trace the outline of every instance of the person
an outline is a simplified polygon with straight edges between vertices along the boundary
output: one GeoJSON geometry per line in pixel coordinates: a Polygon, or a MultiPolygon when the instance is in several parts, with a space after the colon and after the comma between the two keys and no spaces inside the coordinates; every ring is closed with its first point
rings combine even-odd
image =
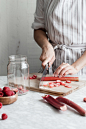
{"type": "Polygon", "coordinates": [[[54,76],[58,76],[60,77],[68,75],[68,74],[71,75],[77,74],[81,75],[86,74],[86,30],[86,13],[85,15],[86,9],[85,11],[86,4],[86,0],[37,0],[36,5],[36,10],[34,16],[34,22],[32,23],[32,27],[34,30],[34,38],[37,43],[42,49],[42,53],[40,57],[40,59],[42,62],[42,66],[45,67],[45,66],[49,61],[49,66],[51,66],[51,64],[54,71],[54,76]]]}

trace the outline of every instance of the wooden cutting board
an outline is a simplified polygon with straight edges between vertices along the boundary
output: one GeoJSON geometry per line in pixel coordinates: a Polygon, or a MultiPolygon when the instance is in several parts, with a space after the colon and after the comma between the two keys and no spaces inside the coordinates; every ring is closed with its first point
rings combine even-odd
{"type": "MultiPolygon", "coordinates": [[[[83,87],[86,85],[86,80],[81,80],[78,82],[73,81],[69,84],[67,84],[73,87],[71,88],[67,88],[63,86],[56,87],[52,88],[42,86],[39,88],[38,88],[40,80],[36,79],[30,79],[30,90],[39,92],[43,93],[48,94],[59,96],[65,96],[83,87]]],[[[37,75],[38,78],[41,78],[42,74],[40,73],[35,73],[31,74],[29,75],[31,76],[35,74],[36,75],[37,75]]],[[[44,81],[40,84],[46,84],[50,81],[44,81]]]]}

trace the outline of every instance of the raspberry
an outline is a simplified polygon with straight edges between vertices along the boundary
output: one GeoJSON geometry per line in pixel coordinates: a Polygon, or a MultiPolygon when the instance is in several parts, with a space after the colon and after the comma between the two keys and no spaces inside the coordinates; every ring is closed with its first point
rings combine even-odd
{"type": "Polygon", "coordinates": [[[15,95],[15,92],[13,90],[11,95],[15,95]]]}
{"type": "Polygon", "coordinates": [[[8,118],[7,114],[3,113],[2,116],[2,120],[4,120],[8,118]]]}
{"type": "Polygon", "coordinates": [[[34,79],[31,77],[29,77],[29,79],[34,79]]]}
{"type": "Polygon", "coordinates": [[[0,87],[0,92],[2,92],[2,89],[0,87]]]}
{"type": "Polygon", "coordinates": [[[32,79],[36,79],[36,77],[34,76],[32,76],[32,79]]]}
{"type": "Polygon", "coordinates": [[[11,90],[9,90],[5,92],[6,97],[7,96],[11,96],[13,93],[13,91],[11,90]]]}
{"type": "Polygon", "coordinates": [[[85,102],[86,102],[86,97],[82,100],[85,102]]]}
{"type": "Polygon", "coordinates": [[[2,107],[2,103],[0,101],[0,110],[2,107]]]}
{"type": "Polygon", "coordinates": [[[3,97],[4,93],[2,92],[0,92],[0,97],[3,97]]]}
{"type": "Polygon", "coordinates": [[[37,75],[36,75],[31,76],[37,78],[37,75]]]}
{"type": "Polygon", "coordinates": [[[11,89],[8,87],[4,87],[3,90],[4,93],[9,90],[11,89]]]}

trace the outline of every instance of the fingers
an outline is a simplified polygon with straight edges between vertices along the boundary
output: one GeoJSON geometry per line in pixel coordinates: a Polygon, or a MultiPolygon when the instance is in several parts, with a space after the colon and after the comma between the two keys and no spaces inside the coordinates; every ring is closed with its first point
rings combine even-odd
{"type": "Polygon", "coordinates": [[[49,67],[52,65],[55,60],[55,56],[53,56],[51,60],[49,62],[49,67]]]}
{"type": "Polygon", "coordinates": [[[71,68],[71,66],[70,65],[62,69],[59,75],[60,75],[60,77],[64,76],[67,70],[68,72],[71,68]]]}
{"type": "Polygon", "coordinates": [[[72,69],[70,69],[65,72],[65,76],[69,74],[72,75],[74,74],[72,69]]]}
{"type": "Polygon", "coordinates": [[[49,67],[52,65],[55,59],[55,55],[53,55],[49,57],[50,56],[46,57],[48,56],[45,57],[45,55],[41,54],[40,59],[42,61],[42,65],[44,68],[46,64],[49,63],[49,67]]]}
{"type": "Polygon", "coordinates": [[[64,74],[65,68],[67,68],[69,66],[69,64],[63,63],[56,70],[54,73],[55,76],[59,76],[60,75],[60,78],[64,74]],[[64,71],[61,70],[64,70],[64,71]],[[60,75],[61,74],[61,75],[60,75]]]}

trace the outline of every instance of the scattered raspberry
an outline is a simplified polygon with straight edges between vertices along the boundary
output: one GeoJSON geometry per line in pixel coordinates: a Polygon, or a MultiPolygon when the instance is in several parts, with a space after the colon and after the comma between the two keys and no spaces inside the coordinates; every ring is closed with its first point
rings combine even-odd
{"type": "Polygon", "coordinates": [[[11,90],[9,90],[5,92],[6,97],[7,96],[11,96],[13,93],[13,91],[11,90]]]}
{"type": "Polygon", "coordinates": [[[8,118],[7,114],[3,113],[2,116],[2,120],[4,120],[8,118]]]}
{"type": "Polygon", "coordinates": [[[4,87],[3,90],[4,94],[7,90],[8,91],[11,89],[9,87],[4,87]]]}
{"type": "Polygon", "coordinates": [[[83,101],[86,102],[86,98],[84,98],[83,101]]]}
{"type": "Polygon", "coordinates": [[[0,92],[0,97],[3,97],[4,93],[2,92],[0,92]]]}
{"type": "Polygon", "coordinates": [[[0,101],[0,110],[2,107],[2,103],[0,101]]]}

